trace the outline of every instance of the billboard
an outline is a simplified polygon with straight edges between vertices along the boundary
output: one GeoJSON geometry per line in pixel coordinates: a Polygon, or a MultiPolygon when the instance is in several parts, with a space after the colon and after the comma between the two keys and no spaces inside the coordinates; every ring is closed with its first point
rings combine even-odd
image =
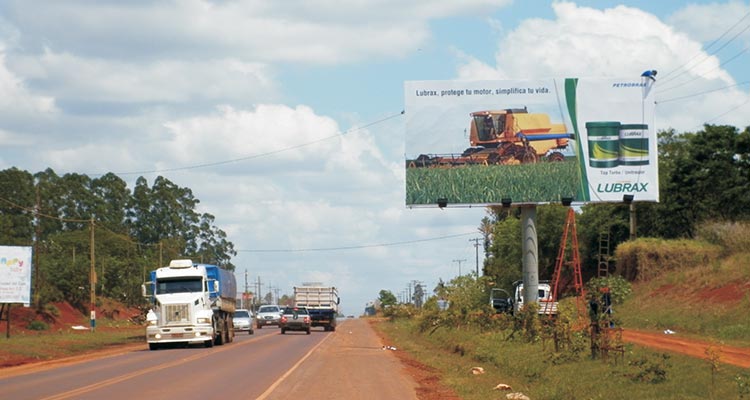
{"type": "Polygon", "coordinates": [[[406,206],[422,206],[540,204],[571,200],[574,205],[592,202],[622,202],[625,195],[634,201],[659,201],[657,143],[654,122],[653,78],[640,76],[626,79],[580,78],[494,81],[405,81],[406,125],[406,206]]]}
{"type": "Polygon", "coordinates": [[[32,248],[27,246],[0,246],[0,303],[17,303],[30,304],[31,296],[31,270],[32,248]]]}

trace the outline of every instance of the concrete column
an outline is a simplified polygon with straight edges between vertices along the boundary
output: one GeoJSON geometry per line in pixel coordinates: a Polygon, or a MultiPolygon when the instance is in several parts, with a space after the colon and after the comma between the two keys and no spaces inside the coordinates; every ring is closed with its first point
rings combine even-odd
{"type": "Polygon", "coordinates": [[[523,281],[524,289],[523,294],[524,304],[538,303],[538,289],[539,285],[538,270],[538,246],[536,224],[536,205],[525,205],[521,207],[521,218],[522,240],[523,240],[522,249],[523,256],[522,261],[523,281]]]}

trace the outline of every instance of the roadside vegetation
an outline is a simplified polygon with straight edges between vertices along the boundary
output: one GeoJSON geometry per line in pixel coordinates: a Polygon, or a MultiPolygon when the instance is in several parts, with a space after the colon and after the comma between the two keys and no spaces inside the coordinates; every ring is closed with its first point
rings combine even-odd
{"type": "Polygon", "coordinates": [[[0,368],[30,363],[64,358],[81,355],[85,353],[95,352],[127,344],[142,344],[146,349],[145,342],[144,328],[130,324],[126,325],[122,324],[116,329],[104,329],[103,325],[96,332],[83,331],[61,330],[40,335],[29,334],[25,332],[16,332],[8,339],[2,338],[2,347],[0,351],[0,368]]]}
{"type": "MultiPolygon", "coordinates": [[[[463,399],[505,398],[505,393],[493,389],[499,384],[505,384],[533,399],[634,399],[735,399],[750,398],[750,373],[745,369],[721,363],[721,345],[726,344],[750,346],[750,321],[747,300],[731,301],[721,298],[712,298],[710,294],[733,282],[750,283],[750,264],[746,263],[739,269],[735,263],[739,259],[747,260],[750,253],[732,253],[705,263],[697,261],[682,268],[659,271],[647,282],[630,282],[619,276],[591,280],[587,285],[588,299],[597,298],[602,287],[610,288],[614,309],[611,320],[618,327],[665,330],[670,329],[683,335],[700,337],[717,343],[706,351],[705,357],[697,358],[658,351],[622,342],[614,331],[591,338],[591,316],[586,315],[582,324],[574,299],[570,297],[561,300],[560,314],[554,322],[538,314],[532,305],[517,315],[495,313],[489,305],[489,292],[492,282],[489,278],[470,275],[458,277],[436,288],[435,294],[420,309],[411,304],[396,304],[381,310],[387,319],[375,325],[393,345],[441,374],[441,382],[451,387],[463,399]],[[451,304],[446,310],[440,310],[437,301],[440,297],[451,304]],[[476,375],[471,372],[473,367],[481,367],[485,373],[476,375]],[[665,298],[665,287],[676,293],[665,298]],[[725,272],[722,279],[715,272],[725,272]]],[[[712,255],[715,247],[699,242],[675,241],[664,243],[666,250],[676,246],[688,246],[699,252],[707,247],[712,255]]],[[[604,333],[610,320],[601,314],[595,321],[604,333]]],[[[643,240],[644,248],[651,248],[651,240],[643,240]]]]}

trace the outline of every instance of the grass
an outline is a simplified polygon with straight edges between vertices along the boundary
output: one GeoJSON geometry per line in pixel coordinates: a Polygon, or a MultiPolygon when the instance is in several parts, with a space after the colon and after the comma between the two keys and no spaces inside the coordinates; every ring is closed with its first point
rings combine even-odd
{"type": "Polygon", "coordinates": [[[94,332],[84,331],[60,331],[56,333],[30,334],[12,333],[10,338],[0,338],[0,364],[10,361],[10,364],[17,364],[11,360],[33,359],[41,361],[67,357],[102,349],[117,345],[136,343],[145,343],[144,328],[133,325],[129,325],[116,329],[100,329],[94,332]]]}
{"type": "Polygon", "coordinates": [[[562,356],[553,352],[551,342],[528,343],[520,340],[507,340],[508,332],[482,332],[471,329],[439,329],[433,334],[416,334],[416,323],[413,319],[407,320],[400,319],[393,322],[385,321],[375,325],[398,348],[408,352],[421,362],[440,371],[443,383],[453,388],[462,399],[470,400],[505,397],[493,389],[498,383],[504,383],[534,399],[693,399],[715,399],[738,398],[741,390],[737,382],[748,382],[747,371],[739,368],[723,365],[716,371],[710,361],[675,355],[669,356],[628,345],[624,361],[591,359],[587,346],[562,356]],[[470,369],[476,366],[484,367],[486,374],[472,375],[470,369]],[[662,373],[666,380],[657,383],[662,373]]]}
{"type": "Polygon", "coordinates": [[[670,329],[685,334],[741,345],[750,341],[750,285],[750,253],[737,253],[707,265],[697,265],[661,274],[647,281],[634,284],[633,296],[622,305],[616,308],[616,312],[625,327],[656,330],[670,329]]]}
{"type": "Polygon", "coordinates": [[[514,203],[560,201],[561,198],[575,196],[580,181],[576,160],[560,162],[540,162],[532,164],[483,166],[477,165],[448,168],[406,168],[406,204],[416,205],[425,204],[435,204],[438,198],[446,198],[449,204],[499,204],[503,198],[511,198],[514,203]]]}

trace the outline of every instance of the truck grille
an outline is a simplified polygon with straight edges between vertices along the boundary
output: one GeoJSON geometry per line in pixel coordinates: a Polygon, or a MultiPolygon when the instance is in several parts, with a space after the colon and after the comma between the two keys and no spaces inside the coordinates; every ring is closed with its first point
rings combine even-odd
{"type": "Polygon", "coordinates": [[[164,322],[167,324],[185,324],[190,323],[191,319],[190,310],[189,304],[170,304],[168,305],[164,305],[164,322]]]}

